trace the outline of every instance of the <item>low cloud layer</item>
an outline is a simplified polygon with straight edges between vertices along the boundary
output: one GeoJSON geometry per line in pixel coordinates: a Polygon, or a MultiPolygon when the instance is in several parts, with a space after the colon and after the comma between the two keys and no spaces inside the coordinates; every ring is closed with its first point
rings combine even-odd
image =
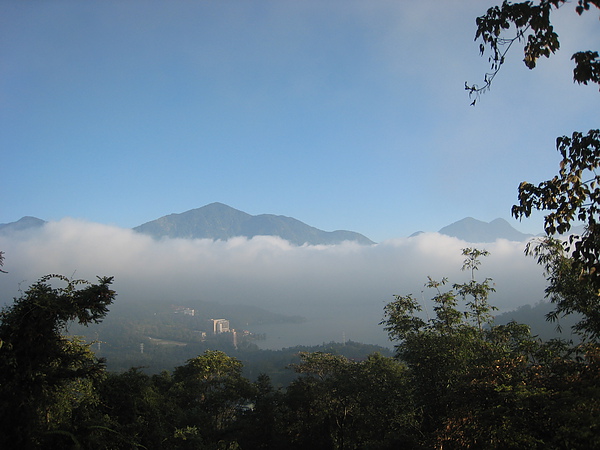
{"type": "MultiPolygon", "coordinates": [[[[118,302],[138,301],[179,303],[193,300],[214,301],[232,304],[250,304],[285,314],[299,314],[309,318],[307,324],[270,332],[281,333],[279,346],[346,339],[383,344],[388,341],[380,325],[384,305],[393,299],[393,294],[411,294],[427,300],[432,294],[423,287],[428,275],[436,279],[448,277],[451,283],[467,281],[469,274],[460,271],[463,259],[460,248],[473,245],[435,233],[427,233],[411,238],[389,240],[373,246],[361,246],[351,243],[333,246],[294,246],[276,237],[236,238],[226,241],[167,239],[158,241],[130,230],[93,223],[65,219],[49,223],[38,230],[0,237],[0,250],[5,251],[5,268],[10,273],[2,275],[0,285],[1,300],[6,304],[22,290],[45,274],[58,273],[71,277],[95,280],[95,276],[114,276],[118,302]]],[[[498,241],[484,246],[492,254],[483,261],[477,277],[493,277],[497,290],[491,301],[503,311],[528,303],[535,303],[543,298],[544,278],[540,267],[523,254],[524,243],[498,241]]]]}

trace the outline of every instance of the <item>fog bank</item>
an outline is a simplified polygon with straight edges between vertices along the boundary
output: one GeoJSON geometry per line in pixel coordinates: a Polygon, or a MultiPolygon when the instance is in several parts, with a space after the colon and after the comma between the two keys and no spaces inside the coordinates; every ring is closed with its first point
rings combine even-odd
{"type": "MultiPolygon", "coordinates": [[[[393,294],[411,294],[428,299],[432,294],[423,287],[428,275],[436,279],[448,277],[451,283],[467,281],[470,274],[461,271],[462,262],[461,249],[472,244],[435,233],[426,233],[410,238],[393,239],[371,246],[362,246],[352,243],[330,246],[294,246],[276,237],[235,238],[225,241],[171,239],[156,240],[128,229],[68,219],[48,223],[42,228],[0,237],[0,250],[5,251],[5,273],[0,278],[0,298],[5,304],[44,274],[55,273],[94,281],[96,276],[114,276],[118,303],[137,301],[178,303],[193,300],[213,301],[231,304],[251,304],[284,314],[302,315],[308,319],[307,324],[268,329],[271,347],[339,341],[344,338],[369,343],[386,344],[387,339],[379,323],[384,305],[393,299],[393,294]]],[[[484,259],[477,276],[493,278],[497,291],[490,301],[503,312],[527,303],[533,304],[542,299],[545,282],[541,268],[523,254],[524,244],[500,240],[494,243],[476,246],[487,250],[492,254],[484,259]]]]}

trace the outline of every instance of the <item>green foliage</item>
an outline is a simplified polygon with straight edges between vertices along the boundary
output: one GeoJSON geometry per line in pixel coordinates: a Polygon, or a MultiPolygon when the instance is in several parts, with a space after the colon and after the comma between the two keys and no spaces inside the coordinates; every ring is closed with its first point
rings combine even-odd
{"type": "Polygon", "coordinates": [[[488,298],[490,293],[495,292],[495,288],[491,285],[492,279],[486,277],[482,283],[475,280],[475,271],[478,270],[480,263],[480,257],[485,257],[490,255],[486,250],[479,250],[475,248],[466,248],[462,250],[462,255],[466,257],[462,267],[462,271],[469,270],[471,274],[471,279],[468,283],[458,284],[454,284],[454,289],[457,289],[458,294],[465,300],[469,298],[472,299],[466,302],[468,309],[466,316],[472,318],[475,322],[479,331],[482,331],[483,325],[488,324],[493,320],[491,313],[496,307],[489,305],[488,298]]]}
{"type": "Polygon", "coordinates": [[[600,311],[598,307],[598,292],[596,284],[588,277],[582,277],[580,266],[575,260],[567,255],[563,245],[560,241],[550,238],[546,238],[540,241],[528,243],[527,253],[536,257],[539,264],[543,266],[547,275],[548,285],[545,289],[546,295],[555,306],[554,310],[547,314],[547,319],[554,322],[562,317],[575,313],[580,314],[580,319],[573,325],[573,330],[585,340],[590,340],[596,342],[600,341],[600,311]]]}
{"type": "Polygon", "coordinates": [[[75,320],[83,324],[101,321],[116,294],[109,288],[113,278],[99,278],[99,284],[90,284],[81,280],[69,280],[59,275],[49,275],[34,284],[18,299],[0,311],[0,339],[4,344],[0,350],[0,419],[5,429],[0,438],[0,443],[4,448],[8,444],[21,448],[26,448],[63,434],[61,427],[70,427],[74,410],[82,404],[93,400],[93,391],[90,383],[98,382],[104,375],[104,363],[95,358],[89,347],[78,340],[65,337],[63,333],[69,322],[75,320]],[[52,287],[50,281],[66,282],[66,287],[52,287]]]}
{"type": "Polygon", "coordinates": [[[488,304],[489,294],[494,291],[487,277],[482,284],[475,280],[474,275],[480,264],[480,258],[488,255],[488,251],[469,248],[465,248],[462,253],[465,258],[462,269],[470,271],[471,281],[461,284],[454,284],[452,289],[443,292],[441,288],[449,282],[445,278],[438,282],[429,277],[425,287],[435,290],[432,299],[435,316],[426,321],[416,315],[422,311],[422,306],[411,296],[395,296],[395,300],[384,307],[385,318],[382,322],[391,339],[399,341],[396,348],[398,358],[407,364],[410,371],[411,385],[419,404],[417,408],[421,413],[422,429],[426,434],[430,434],[441,426],[444,419],[452,407],[456,390],[471,368],[481,363],[481,359],[487,356],[487,345],[483,325],[491,321],[489,311],[494,308],[488,304]],[[461,297],[465,303],[466,310],[462,311],[457,308],[461,297]]]}
{"type": "Polygon", "coordinates": [[[292,366],[301,376],[290,385],[285,394],[284,426],[289,442],[289,448],[342,449],[375,448],[380,449],[413,446],[414,410],[409,392],[405,366],[393,359],[373,354],[363,361],[352,361],[342,356],[318,353],[301,353],[301,362],[292,366]]]}
{"type": "MultiPolygon", "coordinates": [[[[471,271],[471,282],[452,286],[466,302],[467,310],[462,314],[457,308],[457,297],[453,290],[441,293],[440,284],[431,280],[426,285],[436,289],[433,299],[436,316],[426,322],[414,316],[421,308],[412,298],[396,296],[396,301],[386,307],[385,325],[392,339],[401,339],[396,347],[398,356],[408,367],[409,390],[413,395],[415,411],[419,419],[420,445],[426,448],[583,448],[595,448],[600,441],[593,431],[600,428],[599,401],[596,396],[600,388],[597,367],[598,346],[592,345],[572,349],[563,341],[555,340],[543,342],[532,336],[527,325],[510,322],[504,325],[490,325],[488,294],[493,291],[488,279],[479,284],[474,277],[481,256],[487,256],[487,252],[474,249],[464,249],[465,263],[462,269],[471,271]],[[584,425],[577,424],[577,417],[583,413],[587,416],[584,425]]],[[[561,275],[556,289],[569,289],[561,275]]],[[[554,255],[548,258],[551,264],[555,264],[554,255]]],[[[571,261],[567,257],[559,263],[571,261]]],[[[574,306],[562,304],[563,308],[574,306]]]]}
{"type": "MultiPolygon", "coordinates": [[[[586,133],[574,131],[571,136],[557,137],[556,146],[562,158],[557,175],[536,185],[528,182],[522,182],[519,187],[518,205],[513,206],[512,215],[517,218],[529,217],[534,210],[546,211],[544,229],[548,238],[534,247],[528,246],[527,253],[534,255],[546,271],[549,283],[546,293],[557,308],[547,316],[549,320],[555,320],[562,316],[574,313],[582,314],[583,318],[573,327],[585,338],[597,341],[600,336],[600,316],[597,312],[600,295],[600,179],[597,170],[600,166],[600,130],[592,129],[586,133]],[[568,233],[575,222],[583,222],[585,230],[581,236],[572,235],[564,242],[556,241],[553,236],[568,233]]],[[[505,1],[501,5],[490,8],[485,15],[477,18],[476,40],[481,39],[480,50],[482,54],[489,48],[492,73],[486,75],[484,88],[465,85],[471,96],[475,96],[473,104],[477,101],[479,94],[489,88],[491,82],[504,63],[507,52],[515,42],[524,42],[525,64],[532,70],[536,65],[536,61],[542,56],[548,57],[560,48],[559,40],[551,21],[551,13],[565,4],[567,0],[541,0],[516,3],[505,1]],[[509,38],[504,37],[505,33],[514,31],[514,36],[509,38]]],[[[574,81],[581,84],[595,83],[600,85],[600,65],[599,52],[592,50],[576,52],[571,58],[575,62],[574,81]]],[[[594,6],[600,9],[600,0],[578,0],[575,10],[580,16],[594,6]]]]}
{"type": "Polygon", "coordinates": [[[248,408],[242,417],[240,431],[240,447],[246,449],[263,449],[286,448],[284,434],[282,431],[282,421],[283,395],[282,391],[274,388],[269,375],[261,374],[253,384],[254,392],[253,404],[251,408],[248,408]]]}
{"type": "Polygon", "coordinates": [[[486,448],[502,449],[507,448],[597,448],[599,439],[595,432],[600,424],[598,414],[598,381],[597,373],[591,377],[581,375],[585,373],[590,374],[592,358],[577,360],[570,357],[570,351],[564,343],[558,342],[541,343],[528,337],[526,330],[514,323],[495,332],[505,335],[500,342],[508,338],[508,345],[504,350],[496,345],[495,359],[492,363],[477,367],[469,373],[468,382],[463,383],[457,393],[456,400],[436,438],[438,445],[447,448],[465,448],[482,446],[486,448]],[[584,416],[584,421],[577,422],[584,416]]]}
{"type": "Polygon", "coordinates": [[[97,430],[106,448],[152,448],[165,446],[174,420],[175,408],[172,400],[166,393],[165,386],[170,386],[171,382],[170,376],[166,373],[152,377],[145,374],[137,368],[133,368],[121,374],[109,373],[106,379],[99,388],[100,404],[99,413],[107,422],[104,430],[97,430]]]}
{"type": "Polygon", "coordinates": [[[415,314],[421,312],[422,308],[416,299],[411,295],[404,296],[394,295],[395,301],[387,304],[384,308],[384,314],[386,319],[379,324],[385,325],[384,329],[388,334],[391,341],[400,341],[404,340],[413,333],[417,333],[426,326],[426,322],[415,314]]]}
{"type": "Polygon", "coordinates": [[[489,305],[488,300],[489,294],[495,291],[491,283],[493,279],[487,278],[481,283],[474,280],[474,274],[480,264],[480,257],[489,256],[489,251],[466,248],[461,252],[465,258],[462,269],[471,271],[471,279],[468,283],[454,284],[452,289],[442,292],[441,288],[449,281],[444,277],[440,282],[429,277],[425,286],[430,289],[434,289],[435,293],[432,299],[435,316],[426,321],[417,315],[422,311],[422,307],[412,295],[403,296],[394,295],[395,300],[384,307],[384,319],[381,323],[389,335],[391,340],[403,341],[424,333],[430,333],[444,335],[451,335],[464,330],[469,325],[464,318],[473,318],[480,332],[484,324],[489,323],[492,319],[490,312],[494,307],[489,305]],[[460,295],[466,302],[466,310],[461,312],[458,308],[458,299],[460,295]],[[465,300],[471,298],[470,302],[465,300]]]}
{"type": "MultiPolygon", "coordinates": [[[[552,12],[565,4],[567,0],[539,0],[538,2],[528,1],[513,3],[505,0],[501,6],[495,6],[488,9],[485,15],[476,18],[477,29],[475,39],[481,41],[479,49],[482,56],[488,49],[490,53],[489,60],[491,72],[485,75],[483,87],[465,84],[465,88],[473,99],[473,105],[477,102],[479,95],[489,89],[493,80],[501,68],[511,47],[516,43],[523,43],[524,63],[530,69],[535,68],[540,57],[549,57],[557,51],[560,47],[559,37],[552,24],[551,17],[552,12]],[[509,37],[505,37],[506,33],[510,33],[509,37]]],[[[574,72],[574,81],[584,85],[590,82],[600,84],[600,60],[596,51],[581,51],[574,54],[571,59],[575,62],[574,72]]],[[[578,5],[575,9],[579,15],[590,9],[590,5],[600,8],[600,2],[596,0],[578,0],[578,5]]]]}
{"type": "Polygon", "coordinates": [[[172,375],[174,383],[170,391],[181,413],[178,421],[183,425],[197,428],[204,442],[227,442],[232,445],[236,441],[234,431],[240,416],[254,395],[252,384],[242,374],[242,363],[237,359],[227,356],[224,352],[207,350],[204,354],[190,360],[183,366],[177,367],[172,375]]]}
{"type": "Polygon", "coordinates": [[[548,236],[565,233],[570,230],[573,222],[581,221],[587,226],[582,236],[571,236],[565,246],[572,254],[574,266],[585,277],[589,278],[594,287],[600,291],[600,265],[599,260],[600,224],[597,219],[600,212],[600,175],[595,174],[600,165],[600,130],[590,130],[586,136],[576,131],[571,138],[564,136],[557,139],[557,147],[563,158],[561,162],[558,176],[536,185],[524,182],[519,186],[519,205],[513,206],[512,213],[517,218],[530,217],[532,210],[550,211],[545,217],[545,230],[548,236]]]}

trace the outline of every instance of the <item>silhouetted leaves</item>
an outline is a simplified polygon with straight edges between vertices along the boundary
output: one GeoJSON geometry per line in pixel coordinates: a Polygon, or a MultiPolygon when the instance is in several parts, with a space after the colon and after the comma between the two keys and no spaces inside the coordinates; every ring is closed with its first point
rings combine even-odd
{"type": "MultiPolygon", "coordinates": [[[[480,40],[479,52],[484,55],[487,49],[490,53],[488,60],[491,72],[485,74],[483,86],[465,84],[465,88],[473,100],[472,105],[476,103],[481,93],[489,89],[493,80],[505,62],[510,48],[516,43],[522,44],[524,56],[523,62],[530,69],[535,68],[539,58],[544,57],[548,58],[560,48],[559,37],[552,24],[551,13],[565,4],[567,0],[542,0],[538,2],[528,1],[513,3],[505,0],[501,6],[494,6],[488,9],[485,15],[476,18],[477,29],[474,40],[480,40]]],[[[583,84],[590,82],[600,84],[600,63],[597,52],[593,51],[576,52],[571,59],[575,62],[574,73],[574,80],[583,84]]],[[[580,0],[575,10],[580,15],[592,5],[600,8],[600,3],[596,0],[580,0]]]]}
{"type": "Polygon", "coordinates": [[[0,350],[0,419],[4,430],[0,437],[3,448],[26,448],[40,446],[49,440],[69,438],[70,434],[65,428],[70,428],[74,410],[86,402],[93,401],[94,393],[91,383],[98,381],[105,375],[103,362],[95,358],[89,347],[78,340],[62,336],[67,324],[75,319],[84,325],[92,321],[97,322],[103,318],[116,294],[109,288],[113,278],[99,278],[99,284],[90,284],[81,280],[70,280],[63,276],[48,275],[33,285],[18,299],[0,311],[0,339],[4,344],[0,350]],[[65,287],[52,287],[51,281],[65,283],[65,287]]]}

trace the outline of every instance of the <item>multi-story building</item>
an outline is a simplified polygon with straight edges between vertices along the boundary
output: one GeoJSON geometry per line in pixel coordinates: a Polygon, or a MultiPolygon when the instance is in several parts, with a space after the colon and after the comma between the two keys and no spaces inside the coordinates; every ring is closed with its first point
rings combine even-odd
{"type": "Polygon", "coordinates": [[[225,319],[211,319],[213,323],[213,330],[214,334],[218,334],[228,332],[232,331],[230,329],[230,327],[229,320],[225,319]]]}
{"type": "Polygon", "coordinates": [[[194,316],[195,314],[195,310],[191,308],[179,306],[175,307],[174,308],[174,313],[177,314],[181,314],[185,315],[194,316]]]}

